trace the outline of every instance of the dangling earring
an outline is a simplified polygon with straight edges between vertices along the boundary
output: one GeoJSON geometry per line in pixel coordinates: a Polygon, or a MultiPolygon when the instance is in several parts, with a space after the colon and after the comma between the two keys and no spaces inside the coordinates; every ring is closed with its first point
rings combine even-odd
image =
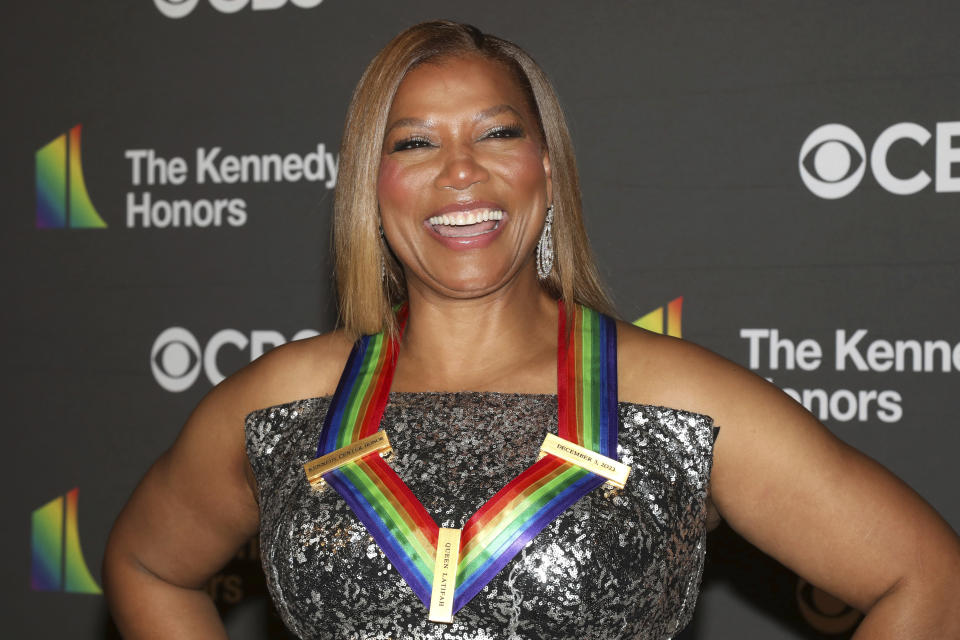
{"type": "Polygon", "coordinates": [[[379,253],[380,258],[381,276],[381,280],[384,281],[386,280],[386,270],[384,254],[386,247],[385,248],[386,243],[384,234],[382,226],[379,227],[379,232],[381,243],[381,249],[379,253]]]}
{"type": "Polygon", "coordinates": [[[551,204],[548,208],[542,233],[536,248],[536,259],[537,273],[540,280],[546,279],[552,271],[554,258],[552,231],[553,205],[551,204]]]}

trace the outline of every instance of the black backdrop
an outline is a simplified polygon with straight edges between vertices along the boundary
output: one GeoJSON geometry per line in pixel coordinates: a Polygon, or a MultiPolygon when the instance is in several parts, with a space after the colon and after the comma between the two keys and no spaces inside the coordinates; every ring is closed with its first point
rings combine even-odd
{"type": "MultiPolygon", "coordinates": [[[[954,47],[960,9],[952,2],[741,3],[489,2],[480,6],[421,0],[402,3],[331,0],[159,0],[76,2],[38,0],[2,10],[3,186],[11,201],[2,222],[6,437],[3,593],[8,637],[103,637],[111,633],[99,587],[103,547],[112,521],[143,471],[170,443],[192,407],[214,382],[271,345],[333,325],[329,248],[330,190],[347,99],[366,62],[393,34],[413,23],[438,16],[467,21],[525,46],[552,76],[566,108],[578,152],[590,235],[621,312],[632,321],[662,308],[661,325],[753,369],[796,394],[830,429],[904,477],[957,528],[960,518],[954,474],[957,371],[960,367],[957,233],[960,229],[960,94],[954,47]],[[311,174],[234,181],[205,169],[212,159],[297,155],[311,174]],[[133,159],[150,153],[172,174],[135,179],[133,159]],[[771,361],[771,335],[781,341],[771,361]],[[790,362],[794,347],[808,355],[790,362]]],[[[857,615],[798,579],[723,527],[709,537],[709,561],[698,613],[683,638],[814,638],[833,631],[848,637],[857,615]]],[[[210,585],[235,638],[283,637],[268,615],[254,548],[247,549],[210,585]]]]}

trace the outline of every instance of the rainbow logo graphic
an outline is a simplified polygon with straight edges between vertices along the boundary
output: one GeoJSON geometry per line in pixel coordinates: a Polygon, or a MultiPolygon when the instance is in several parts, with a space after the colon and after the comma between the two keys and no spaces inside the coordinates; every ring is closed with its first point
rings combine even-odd
{"type": "Polygon", "coordinates": [[[83,173],[81,157],[81,125],[77,124],[66,134],[62,134],[36,152],[36,229],[66,228],[103,228],[107,226],[94,207],[88,193],[83,173]]]}
{"type": "Polygon", "coordinates": [[[664,307],[662,306],[646,314],[632,323],[637,326],[644,329],[682,339],[681,322],[683,296],[673,299],[664,307]]]}
{"type": "Polygon", "coordinates": [[[64,591],[74,593],[101,594],[102,591],[89,571],[80,546],[78,527],[78,488],[74,488],[63,496],[58,497],[33,511],[31,519],[31,571],[30,586],[33,591],[64,591]]]}

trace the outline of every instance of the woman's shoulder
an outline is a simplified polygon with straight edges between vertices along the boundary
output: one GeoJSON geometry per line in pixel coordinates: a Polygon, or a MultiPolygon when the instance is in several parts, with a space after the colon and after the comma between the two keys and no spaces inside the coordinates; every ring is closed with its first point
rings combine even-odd
{"type": "Polygon", "coordinates": [[[232,404],[240,409],[244,415],[259,409],[280,405],[304,399],[331,395],[335,389],[352,346],[353,342],[343,331],[337,330],[317,336],[292,342],[276,347],[225,380],[221,385],[223,394],[231,396],[232,404]]]}
{"type": "Polygon", "coordinates": [[[724,411],[724,405],[730,398],[730,394],[740,395],[747,390],[769,384],[751,372],[719,355],[690,341],[659,334],[619,321],[618,326],[618,379],[620,400],[629,402],[674,408],[710,416],[716,421],[724,411]]]}

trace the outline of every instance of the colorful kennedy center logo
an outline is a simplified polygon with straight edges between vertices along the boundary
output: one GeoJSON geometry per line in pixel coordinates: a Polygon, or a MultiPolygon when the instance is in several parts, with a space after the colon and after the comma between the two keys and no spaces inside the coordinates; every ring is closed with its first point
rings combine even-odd
{"type": "Polygon", "coordinates": [[[643,329],[677,338],[682,338],[682,325],[681,320],[682,314],[683,296],[674,299],[667,304],[651,311],[634,321],[633,324],[643,329]]]}
{"type": "Polygon", "coordinates": [[[78,124],[67,133],[61,135],[37,151],[35,155],[36,175],[36,229],[68,228],[103,228],[107,226],[94,207],[87,191],[81,160],[81,133],[82,125],[78,124]]]}
{"type": "Polygon", "coordinates": [[[74,488],[63,496],[58,497],[33,511],[31,518],[31,569],[30,586],[33,591],[64,591],[74,593],[101,594],[101,590],[91,573],[84,558],[79,539],[78,518],[78,488],[74,488]]]}

